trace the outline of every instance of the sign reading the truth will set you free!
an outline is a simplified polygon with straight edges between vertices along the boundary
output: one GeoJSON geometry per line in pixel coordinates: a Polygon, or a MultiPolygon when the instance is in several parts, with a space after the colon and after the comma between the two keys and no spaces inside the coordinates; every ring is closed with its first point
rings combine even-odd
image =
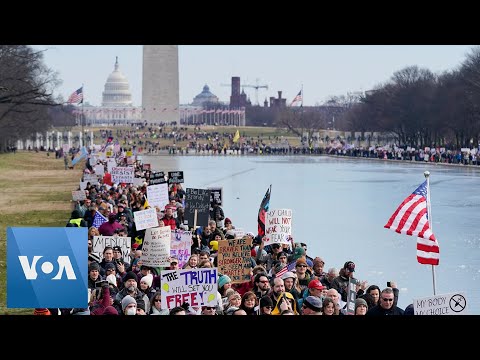
{"type": "Polygon", "coordinates": [[[62,227],[56,228],[31,228],[9,227],[7,231],[7,308],[88,308],[87,275],[88,237],[87,228],[62,227]]]}

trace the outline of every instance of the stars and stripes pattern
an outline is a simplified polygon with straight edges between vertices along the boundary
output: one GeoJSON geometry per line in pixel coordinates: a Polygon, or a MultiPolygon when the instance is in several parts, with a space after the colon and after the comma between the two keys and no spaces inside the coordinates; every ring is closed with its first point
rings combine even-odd
{"type": "Polygon", "coordinates": [[[67,101],[68,104],[79,104],[83,102],[83,87],[82,87],[78,89],[71,94],[67,101]]]}
{"type": "Polygon", "coordinates": [[[295,106],[297,104],[302,102],[303,100],[302,94],[302,90],[299,91],[299,92],[292,101],[290,105],[291,106],[295,106]]]}
{"type": "Polygon", "coordinates": [[[104,223],[108,221],[108,219],[103,216],[99,211],[96,211],[96,212],[93,219],[92,226],[96,227],[97,229],[104,223]]]}
{"type": "Polygon", "coordinates": [[[410,195],[403,201],[390,218],[384,227],[392,230],[398,233],[417,237],[417,259],[419,263],[425,264],[438,265],[439,261],[439,249],[438,244],[430,226],[428,218],[427,203],[427,181],[425,181],[410,195]]]}
{"type": "Polygon", "coordinates": [[[290,270],[288,270],[288,265],[286,265],[282,267],[282,269],[275,274],[276,277],[280,277],[285,274],[285,273],[290,270]]]}

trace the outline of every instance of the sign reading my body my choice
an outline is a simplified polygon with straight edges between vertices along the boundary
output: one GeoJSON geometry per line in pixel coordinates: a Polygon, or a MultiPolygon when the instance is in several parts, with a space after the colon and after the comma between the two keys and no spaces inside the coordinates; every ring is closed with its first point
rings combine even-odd
{"type": "Polygon", "coordinates": [[[84,308],[88,307],[87,290],[88,265],[87,258],[88,253],[87,248],[88,231],[86,227],[36,228],[24,228],[8,227],[7,232],[7,308],[84,308]]]}
{"type": "Polygon", "coordinates": [[[196,225],[204,226],[208,225],[209,214],[210,200],[210,191],[205,189],[200,189],[186,188],[185,205],[185,221],[189,227],[194,227],[194,222],[195,210],[197,210],[197,214],[196,225]]]}

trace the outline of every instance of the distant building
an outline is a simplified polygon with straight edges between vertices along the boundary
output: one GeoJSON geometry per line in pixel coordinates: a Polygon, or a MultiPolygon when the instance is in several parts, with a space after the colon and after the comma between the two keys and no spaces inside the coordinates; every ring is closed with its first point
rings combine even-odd
{"type": "Polygon", "coordinates": [[[196,96],[195,97],[191,105],[196,106],[201,106],[208,105],[210,106],[214,104],[219,104],[219,99],[217,96],[210,92],[210,90],[207,84],[203,87],[203,88],[202,92],[196,96]]]}
{"type": "Polygon", "coordinates": [[[240,108],[242,107],[251,106],[251,101],[247,99],[247,96],[242,88],[241,93],[240,91],[240,77],[232,77],[231,82],[231,86],[230,107],[231,109],[240,108]]]}
{"type": "Polygon", "coordinates": [[[286,108],[286,98],[282,98],[282,91],[278,91],[278,98],[272,97],[270,97],[270,107],[275,109],[279,109],[286,108]]]}
{"type": "Polygon", "coordinates": [[[102,95],[102,106],[93,106],[86,102],[83,107],[79,106],[74,112],[78,124],[82,123],[81,118],[82,112],[85,120],[84,125],[109,124],[117,124],[137,122],[141,122],[141,108],[132,106],[132,97],[127,79],[119,69],[118,56],[114,65],[114,70],[107,78],[102,95]]]}

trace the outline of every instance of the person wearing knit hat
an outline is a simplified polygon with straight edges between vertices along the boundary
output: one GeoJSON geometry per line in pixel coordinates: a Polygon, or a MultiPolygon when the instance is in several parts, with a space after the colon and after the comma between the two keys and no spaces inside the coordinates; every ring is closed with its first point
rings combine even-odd
{"type": "Polygon", "coordinates": [[[122,311],[124,315],[136,315],[136,311],[137,303],[135,299],[132,296],[128,295],[124,297],[121,302],[122,307],[122,311]]]}
{"type": "Polygon", "coordinates": [[[319,257],[316,257],[313,261],[313,265],[312,267],[314,272],[314,276],[319,279],[323,278],[327,275],[326,274],[324,271],[324,267],[325,263],[323,259],[319,257]]]}
{"type": "Polygon", "coordinates": [[[148,287],[151,287],[152,285],[153,280],[153,276],[151,273],[142,277],[140,283],[144,282],[148,287]]]}
{"type": "Polygon", "coordinates": [[[135,282],[137,281],[137,277],[135,273],[132,271],[130,271],[124,276],[123,281],[125,283],[129,280],[135,280],[135,282]]]}
{"type": "Polygon", "coordinates": [[[102,315],[118,315],[118,311],[112,306],[107,306],[104,311],[102,315]]]}
{"type": "Polygon", "coordinates": [[[102,280],[102,278],[100,274],[100,265],[96,262],[91,262],[88,269],[89,273],[88,274],[88,288],[93,289],[95,289],[95,283],[98,281],[102,280]]]}
{"type": "Polygon", "coordinates": [[[300,258],[301,257],[305,257],[306,253],[304,249],[299,245],[297,246],[296,246],[294,250],[293,259],[296,260],[300,258]]]}
{"type": "Polygon", "coordinates": [[[106,279],[110,285],[112,285],[116,287],[117,287],[117,285],[116,278],[114,274],[111,274],[107,276],[106,279]]]}
{"type": "Polygon", "coordinates": [[[296,260],[296,264],[295,267],[300,267],[298,266],[304,265],[305,267],[308,266],[308,265],[304,257],[301,257],[296,260]]]}
{"type": "Polygon", "coordinates": [[[322,315],[322,300],[319,298],[315,296],[307,296],[303,302],[302,309],[302,315],[322,315]]]}
{"type": "Polygon", "coordinates": [[[145,301],[142,299],[138,299],[136,300],[137,306],[137,315],[146,315],[145,309],[146,307],[145,301]]]}
{"type": "Polygon", "coordinates": [[[270,296],[264,296],[260,298],[258,314],[261,315],[271,315],[271,312],[273,308],[273,302],[270,296]]]}
{"type": "Polygon", "coordinates": [[[368,308],[367,303],[364,299],[360,298],[357,298],[355,301],[355,315],[366,315],[368,308]]]}
{"type": "Polygon", "coordinates": [[[153,275],[150,273],[141,278],[139,286],[141,291],[149,296],[150,296],[152,291],[153,275]]]}
{"type": "Polygon", "coordinates": [[[231,224],[232,224],[232,222],[227,216],[227,219],[226,217],[224,221],[225,227],[228,223],[231,224]]]}
{"type": "Polygon", "coordinates": [[[231,287],[231,280],[227,275],[223,275],[219,277],[217,283],[219,292],[221,293],[223,292],[224,294],[226,290],[231,287]],[[226,284],[227,286],[225,289],[226,284]],[[228,286],[229,284],[230,286],[228,286]]]}

